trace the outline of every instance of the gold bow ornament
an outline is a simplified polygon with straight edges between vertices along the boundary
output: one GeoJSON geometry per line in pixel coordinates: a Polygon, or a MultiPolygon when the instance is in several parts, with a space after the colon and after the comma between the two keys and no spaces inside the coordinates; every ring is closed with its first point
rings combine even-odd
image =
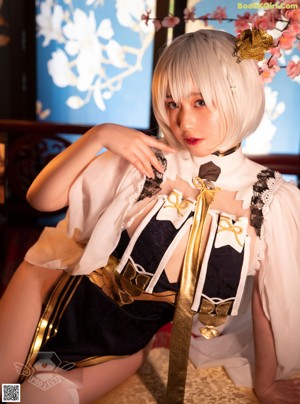
{"type": "Polygon", "coordinates": [[[174,189],[169,195],[164,202],[163,209],[160,209],[157,215],[157,220],[167,220],[171,221],[175,228],[178,229],[183,223],[187,218],[190,213],[194,208],[196,202],[189,198],[183,200],[183,195],[179,190],[174,189]]]}
{"type": "Polygon", "coordinates": [[[240,253],[242,252],[245,242],[247,234],[248,223],[248,219],[245,217],[241,217],[233,223],[233,219],[225,215],[221,214],[220,217],[218,226],[217,235],[215,241],[215,248],[219,248],[228,245],[230,246],[240,253]]]}
{"type": "Polygon", "coordinates": [[[231,308],[233,301],[228,301],[217,303],[216,304],[204,298],[203,298],[198,316],[199,320],[205,327],[201,327],[199,330],[203,337],[207,339],[211,339],[219,335],[220,331],[215,328],[219,326],[225,324],[227,316],[231,308]]]}

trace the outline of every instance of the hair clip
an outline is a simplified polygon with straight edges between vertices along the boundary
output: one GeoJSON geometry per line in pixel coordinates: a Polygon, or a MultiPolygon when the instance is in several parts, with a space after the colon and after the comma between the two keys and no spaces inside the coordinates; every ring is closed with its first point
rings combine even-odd
{"type": "Polygon", "coordinates": [[[233,54],[233,56],[237,57],[237,63],[240,63],[244,59],[254,59],[261,62],[264,58],[264,53],[268,50],[273,47],[273,37],[269,34],[263,30],[254,28],[253,30],[250,29],[244,30],[238,38],[236,38],[236,48],[233,54]]]}

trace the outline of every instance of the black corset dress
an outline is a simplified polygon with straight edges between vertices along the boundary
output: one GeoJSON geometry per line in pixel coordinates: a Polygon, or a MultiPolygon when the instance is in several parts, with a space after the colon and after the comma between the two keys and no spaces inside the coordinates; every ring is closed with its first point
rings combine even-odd
{"type": "MultiPolygon", "coordinates": [[[[36,331],[26,364],[32,364],[41,357],[53,352],[59,366],[63,366],[71,362],[78,367],[101,363],[111,359],[132,354],[144,348],[160,328],[173,319],[179,283],[170,283],[165,272],[166,265],[183,237],[189,230],[193,220],[195,202],[189,199],[181,200],[182,194],[174,189],[168,197],[160,195],[152,209],[141,222],[131,238],[124,230],[117,246],[111,255],[106,266],[98,269],[87,275],[75,276],[67,274],[62,277],[54,289],[45,307],[36,331]]],[[[200,330],[206,339],[218,334],[217,327],[225,322],[227,315],[237,315],[247,275],[247,258],[249,254],[249,238],[247,234],[248,219],[243,217],[235,219],[221,212],[211,211],[212,223],[200,276],[196,287],[194,301],[191,308],[195,313],[199,312],[199,321],[203,326],[200,330]],[[213,336],[210,330],[215,326],[213,336]]]]}
{"type": "Polygon", "coordinates": [[[169,282],[164,270],[161,271],[151,293],[144,292],[176,235],[183,230],[183,226],[189,224],[192,212],[186,218],[180,227],[175,228],[171,221],[156,219],[162,204],[158,204],[158,210],[154,209],[152,216],[135,241],[134,246],[130,248],[130,258],[121,273],[117,273],[115,269],[128,247],[130,239],[126,231],[122,233],[119,243],[112,255],[106,268],[101,268],[90,275],[74,276],[66,275],[59,281],[48,302],[40,321],[27,363],[32,363],[45,353],[54,352],[59,359],[57,365],[62,366],[70,362],[75,362],[76,366],[86,366],[104,362],[115,357],[130,355],[145,347],[160,328],[172,320],[174,314],[176,294],[180,284],[169,282]],[[145,296],[139,301],[140,295],[145,296]]]}

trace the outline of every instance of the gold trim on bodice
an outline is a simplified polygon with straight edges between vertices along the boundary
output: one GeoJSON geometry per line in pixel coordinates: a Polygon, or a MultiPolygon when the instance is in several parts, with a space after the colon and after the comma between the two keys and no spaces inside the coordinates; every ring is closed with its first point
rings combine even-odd
{"type": "Polygon", "coordinates": [[[87,275],[91,282],[95,284],[109,297],[121,306],[132,303],[137,300],[148,300],[160,302],[166,302],[171,304],[175,304],[177,292],[169,291],[147,293],[145,290],[151,278],[149,275],[137,272],[132,263],[128,261],[121,274],[115,270],[119,262],[120,261],[111,255],[106,266],[98,269],[87,275]]]}

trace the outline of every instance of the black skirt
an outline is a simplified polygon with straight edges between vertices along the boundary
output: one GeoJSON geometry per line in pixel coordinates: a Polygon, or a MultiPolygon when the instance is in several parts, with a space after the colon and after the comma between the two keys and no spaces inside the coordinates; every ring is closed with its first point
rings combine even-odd
{"type": "Polygon", "coordinates": [[[97,285],[92,282],[87,275],[77,276],[71,276],[67,274],[60,279],[50,297],[41,318],[26,362],[32,364],[41,356],[48,352],[53,352],[58,360],[57,366],[64,366],[68,363],[75,362],[75,367],[87,366],[103,362],[115,358],[130,355],[144,348],[161,327],[172,320],[175,307],[171,303],[159,301],[136,300],[131,303],[121,306],[112,299],[97,285]]]}

